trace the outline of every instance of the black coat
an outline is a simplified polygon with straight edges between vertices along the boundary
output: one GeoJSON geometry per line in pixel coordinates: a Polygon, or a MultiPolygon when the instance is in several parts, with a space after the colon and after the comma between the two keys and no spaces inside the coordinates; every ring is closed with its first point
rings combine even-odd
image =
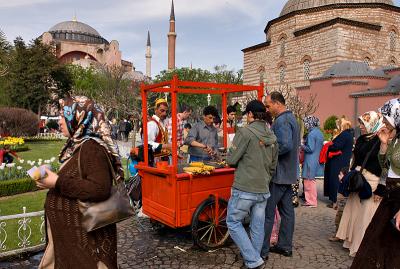
{"type": "Polygon", "coordinates": [[[342,154],[329,158],[325,166],[324,177],[324,196],[328,196],[330,201],[335,203],[337,199],[337,194],[339,183],[338,177],[339,173],[342,168],[350,166],[350,160],[352,156],[353,145],[354,141],[354,133],[352,129],[348,129],[339,134],[333,141],[333,145],[330,146],[327,153],[332,152],[341,151],[342,154]]]}

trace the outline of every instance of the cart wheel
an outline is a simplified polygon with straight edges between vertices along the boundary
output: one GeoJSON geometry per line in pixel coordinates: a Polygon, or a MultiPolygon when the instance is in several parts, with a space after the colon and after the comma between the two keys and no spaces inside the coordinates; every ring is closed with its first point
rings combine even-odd
{"type": "Polygon", "coordinates": [[[192,217],[192,224],[191,226],[193,239],[195,244],[201,248],[205,250],[213,249],[219,247],[223,246],[226,241],[229,237],[228,229],[226,224],[227,210],[227,202],[219,197],[219,204],[218,217],[216,214],[216,206],[214,198],[209,198],[203,201],[197,208],[192,217]],[[218,218],[218,224],[215,222],[218,218]]]}

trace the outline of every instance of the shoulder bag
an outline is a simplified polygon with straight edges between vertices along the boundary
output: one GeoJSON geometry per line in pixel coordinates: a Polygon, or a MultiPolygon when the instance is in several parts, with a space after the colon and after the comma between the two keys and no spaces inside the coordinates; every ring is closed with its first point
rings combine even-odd
{"type": "MultiPolygon", "coordinates": [[[[109,168],[111,169],[113,185],[111,191],[110,197],[106,200],[101,202],[85,202],[78,200],[78,205],[79,209],[82,214],[82,227],[88,232],[90,232],[108,225],[122,221],[134,215],[134,210],[130,203],[129,197],[123,181],[118,177],[116,175],[107,152],[104,149],[107,159],[109,168]]],[[[78,161],[78,166],[80,178],[82,179],[82,175],[80,159],[82,145],[79,150],[78,161]]]]}
{"type": "Polygon", "coordinates": [[[361,168],[359,172],[355,170],[353,172],[350,176],[348,180],[348,191],[351,192],[360,192],[363,188],[366,181],[366,180],[362,173],[369,158],[372,153],[377,145],[378,145],[380,141],[378,140],[377,140],[371,149],[367,154],[364,160],[361,168]]]}

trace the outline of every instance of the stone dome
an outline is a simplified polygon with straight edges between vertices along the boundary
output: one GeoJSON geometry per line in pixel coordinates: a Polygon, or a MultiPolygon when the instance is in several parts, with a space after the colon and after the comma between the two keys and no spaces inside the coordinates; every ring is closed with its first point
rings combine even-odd
{"type": "Polygon", "coordinates": [[[50,28],[49,32],[60,32],[62,31],[67,32],[80,33],[87,34],[95,36],[100,36],[100,34],[92,27],[84,23],[76,21],[65,21],[60,23],[59,23],[50,28]]]}
{"type": "Polygon", "coordinates": [[[322,76],[322,78],[329,78],[336,77],[334,78],[347,77],[387,77],[383,70],[379,69],[371,69],[367,64],[363,62],[351,61],[343,61],[338,63],[337,63],[332,66],[327,70],[326,70],[322,76]]]}
{"type": "Polygon", "coordinates": [[[395,5],[394,4],[392,0],[289,0],[285,5],[282,10],[280,14],[280,16],[281,16],[285,15],[294,11],[307,9],[317,7],[333,4],[347,4],[374,3],[379,3],[391,5],[395,5]]]}
{"type": "Polygon", "coordinates": [[[94,28],[84,23],[74,20],[72,21],[67,21],[61,22],[57,24],[50,28],[48,32],[52,34],[53,38],[57,40],[70,40],[88,43],[108,43],[94,28]]]}

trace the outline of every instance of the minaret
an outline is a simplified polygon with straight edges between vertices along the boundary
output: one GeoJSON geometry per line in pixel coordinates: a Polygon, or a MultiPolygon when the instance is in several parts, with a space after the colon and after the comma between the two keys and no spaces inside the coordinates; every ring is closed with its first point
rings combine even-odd
{"type": "Polygon", "coordinates": [[[147,42],[146,51],[146,56],[145,54],[146,60],[146,76],[150,78],[151,78],[151,60],[152,56],[151,51],[151,47],[150,34],[148,30],[147,42]]]}
{"type": "Polygon", "coordinates": [[[172,1],[170,19],[170,26],[168,36],[168,70],[172,70],[175,69],[175,55],[176,39],[177,35],[175,31],[175,19],[174,8],[174,4],[173,0],[172,1]]]}

